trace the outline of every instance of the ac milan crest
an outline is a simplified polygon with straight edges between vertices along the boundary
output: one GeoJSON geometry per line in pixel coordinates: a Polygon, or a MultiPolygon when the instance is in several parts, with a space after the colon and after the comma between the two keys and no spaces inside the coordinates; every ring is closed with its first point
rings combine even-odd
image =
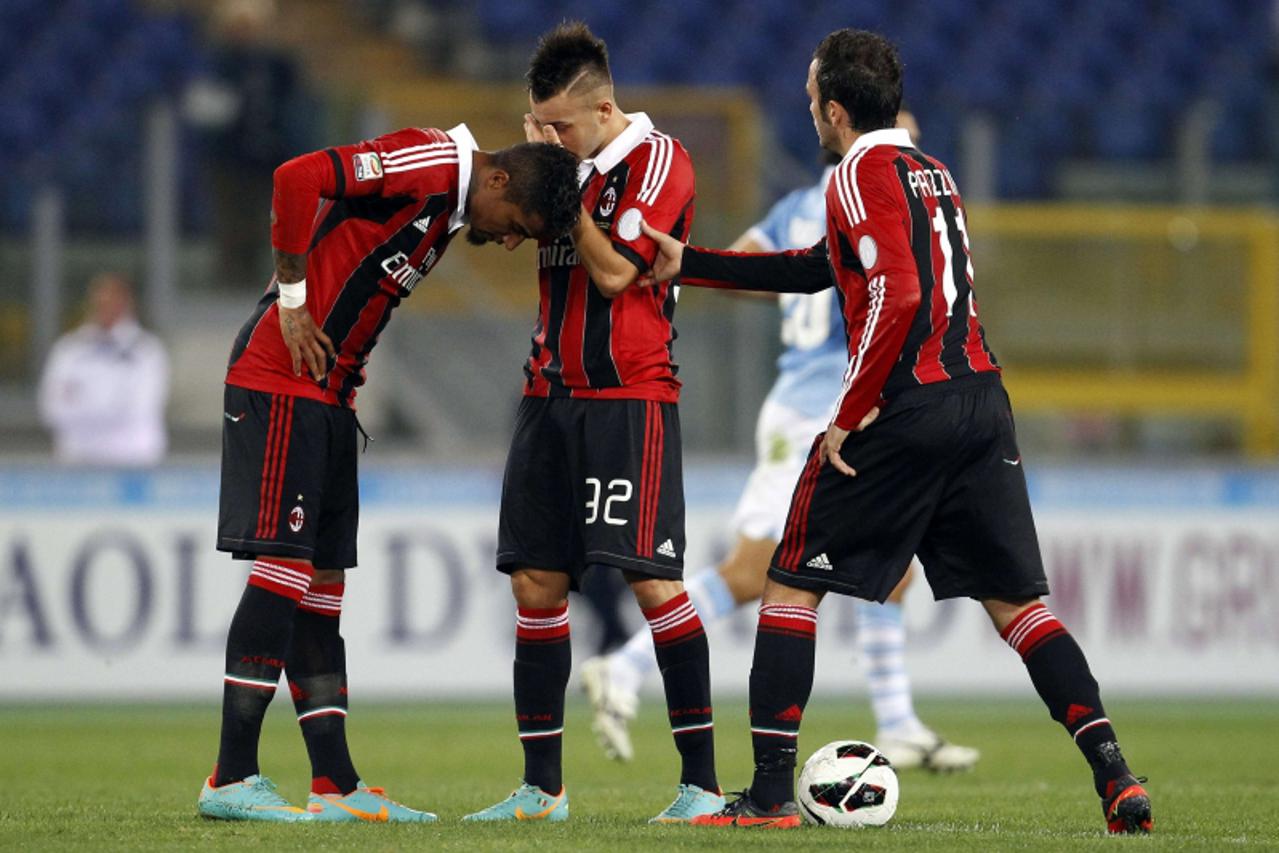
{"type": "Polygon", "coordinates": [[[599,207],[599,211],[602,216],[607,216],[611,215],[615,207],[617,199],[617,193],[614,187],[610,186],[603,192],[599,207]]]}

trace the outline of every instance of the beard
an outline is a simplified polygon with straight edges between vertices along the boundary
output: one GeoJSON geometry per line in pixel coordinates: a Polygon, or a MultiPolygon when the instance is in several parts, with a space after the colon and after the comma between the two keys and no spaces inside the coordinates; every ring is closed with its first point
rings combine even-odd
{"type": "Polygon", "coordinates": [[[472,228],[468,228],[465,237],[466,241],[472,245],[478,246],[482,246],[491,241],[488,238],[478,233],[472,228]]]}

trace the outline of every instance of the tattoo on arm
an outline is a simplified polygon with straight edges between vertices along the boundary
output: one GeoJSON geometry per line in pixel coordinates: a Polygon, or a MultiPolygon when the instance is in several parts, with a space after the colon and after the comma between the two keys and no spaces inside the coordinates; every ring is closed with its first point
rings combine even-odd
{"type": "Polygon", "coordinates": [[[300,281],[305,278],[306,270],[306,254],[293,254],[274,249],[274,254],[277,278],[281,282],[290,283],[300,281]]]}

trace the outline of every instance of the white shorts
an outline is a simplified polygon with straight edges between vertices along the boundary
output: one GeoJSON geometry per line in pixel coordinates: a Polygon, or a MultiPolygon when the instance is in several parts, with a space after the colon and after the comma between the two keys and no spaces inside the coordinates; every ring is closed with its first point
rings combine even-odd
{"type": "Polygon", "coordinates": [[[742,537],[777,541],[781,539],[794,489],[805,464],[813,441],[828,426],[829,418],[806,418],[794,410],[766,399],[758,417],[756,435],[756,463],[735,511],[731,527],[742,537]]]}

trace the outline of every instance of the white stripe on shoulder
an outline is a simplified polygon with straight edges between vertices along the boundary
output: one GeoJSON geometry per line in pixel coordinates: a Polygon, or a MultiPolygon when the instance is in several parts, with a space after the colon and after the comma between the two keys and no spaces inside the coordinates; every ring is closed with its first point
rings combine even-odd
{"type": "Polygon", "coordinates": [[[850,173],[848,177],[851,186],[858,215],[859,221],[866,219],[866,214],[864,204],[862,200],[859,187],[857,181],[857,170],[860,162],[873,148],[865,148],[855,156],[850,167],[850,173]]]}
{"type": "Polygon", "coordinates": [[[454,156],[452,157],[442,157],[434,159],[421,161],[416,161],[405,165],[388,167],[384,168],[384,174],[390,174],[397,173],[430,167],[449,164],[456,164],[460,161],[454,156]]]}
{"type": "Polygon", "coordinates": [[[386,152],[381,155],[383,161],[393,161],[418,153],[429,151],[433,149],[440,149],[450,145],[455,147],[455,143],[451,140],[444,140],[442,141],[405,147],[386,152]]]}
{"type": "Polygon", "coordinates": [[[458,157],[455,146],[450,148],[442,148],[419,152],[397,158],[392,160],[382,157],[383,167],[404,166],[414,162],[445,157],[458,157]]]}
{"type": "Polygon", "coordinates": [[[649,205],[653,204],[660,192],[668,176],[673,158],[674,148],[673,140],[664,134],[654,133],[658,143],[654,150],[654,155],[658,157],[658,162],[654,169],[653,179],[650,186],[641,193],[639,200],[649,205]]]}
{"type": "Polygon", "coordinates": [[[650,134],[645,141],[649,148],[649,153],[647,158],[646,167],[638,198],[642,201],[651,184],[656,162],[658,158],[657,152],[660,141],[654,134],[650,134]]]}
{"type": "Polygon", "coordinates": [[[834,181],[838,198],[845,217],[851,228],[859,222],[855,215],[855,209],[851,202],[846,183],[846,170],[842,166],[835,171],[834,181]]]}

